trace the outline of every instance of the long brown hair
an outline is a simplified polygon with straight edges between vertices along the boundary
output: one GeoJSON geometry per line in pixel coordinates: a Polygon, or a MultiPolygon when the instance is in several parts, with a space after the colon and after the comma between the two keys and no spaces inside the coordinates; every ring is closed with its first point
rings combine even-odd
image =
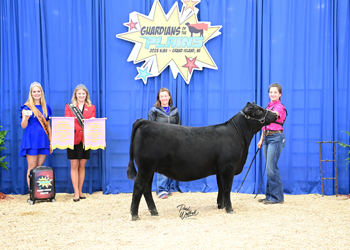
{"type": "Polygon", "coordinates": [[[41,95],[40,104],[42,108],[45,117],[47,117],[48,116],[47,107],[46,103],[45,98],[44,92],[40,83],[36,82],[33,82],[31,85],[29,92],[29,96],[27,102],[25,103],[29,103],[32,108],[32,109],[36,109],[34,100],[32,96],[32,91],[34,87],[38,87],[41,91],[41,95]]]}
{"type": "Polygon", "coordinates": [[[170,97],[169,101],[168,105],[169,103],[169,106],[172,106],[173,102],[172,96],[171,95],[169,89],[162,87],[158,92],[157,96],[157,100],[155,104],[153,105],[156,107],[161,107],[161,101],[159,99],[160,92],[166,92],[168,93],[170,97]]]}

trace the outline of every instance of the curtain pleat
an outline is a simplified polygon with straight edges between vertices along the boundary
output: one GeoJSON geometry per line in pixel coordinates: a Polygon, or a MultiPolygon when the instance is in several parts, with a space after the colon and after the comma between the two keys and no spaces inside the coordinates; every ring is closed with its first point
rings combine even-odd
{"type": "MultiPolygon", "coordinates": [[[[36,80],[42,84],[47,102],[53,110],[53,116],[63,116],[66,103],[70,102],[75,87],[81,83],[86,85],[97,111],[97,117],[106,117],[107,145],[106,150],[94,150],[86,166],[86,176],[83,191],[90,193],[101,190],[106,194],[132,192],[133,182],[127,179],[126,171],[129,160],[130,137],[133,122],[140,118],[147,119],[148,111],[155,103],[158,90],[162,87],[168,88],[179,111],[182,126],[207,126],[225,122],[242,109],[247,102],[255,102],[264,107],[268,104],[268,86],[272,83],[280,83],[283,88],[282,102],[289,112],[285,126],[286,144],[278,164],[282,177],[285,194],[321,193],[319,141],[338,141],[350,144],[350,139],[343,131],[350,131],[350,49],[350,3],[346,0],[275,1],[271,0],[243,1],[217,0],[203,0],[195,6],[199,11],[197,16],[199,21],[210,22],[212,26],[222,25],[221,34],[204,44],[219,69],[215,70],[206,68],[201,71],[195,71],[188,85],[179,74],[175,80],[168,66],[158,77],[148,79],[147,85],[135,78],[142,63],[126,62],[134,44],[117,38],[115,35],[129,31],[123,24],[129,22],[129,14],[135,11],[148,17],[154,0],[119,1],[111,0],[87,0],[83,1],[55,0],[48,1],[38,0],[20,1],[0,0],[0,125],[9,132],[6,138],[6,149],[0,153],[10,165],[8,171],[0,169],[0,191],[5,193],[24,194],[28,192],[26,181],[27,160],[18,156],[23,133],[20,123],[20,107],[27,101],[30,83],[36,80]]],[[[46,160],[44,164],[54,168],[57,192],[73,192],[70,176],[70,164],[65,150],[56,150],[46,160]]],[[[260,151],[241,190],[244,193],[256,193],[261,182],[260,194],[265,192],[266,180],[265,161],[260,151]]],[[[350,182],[349,165],[346,169],[347,148],[337,147],[337,160],[339,193],[348,195],[350,182]]],[[[200,180],[178,184],[181,192],[217,192],[216,176],[211,176],[200,180]]],[[[232,192],[238,189],[254,156],[260,136],[260,132],[252,139],[246,164],[242,173],[234,178],[232,192]]],[[[159,0],[166,14],[176,1],[181,9],[183,2],[172,0],[159,0]]],[[[335,194],[335,181],[329,180],[324,182],[324,194],[335,194]]],[[[323,166],[324,176],[335,176],[334,162],[323,166]]],[[[321,155],[330,160],[333,156],[333,149],[325,146],[321,155]]],[[[156,174],[152,185],[155,191],[156,174]]]]}

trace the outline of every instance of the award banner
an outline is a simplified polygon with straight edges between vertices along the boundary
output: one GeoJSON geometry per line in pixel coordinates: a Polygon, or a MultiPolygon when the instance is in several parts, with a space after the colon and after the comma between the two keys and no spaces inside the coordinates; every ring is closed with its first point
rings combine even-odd
{"type": "Polygon", "coordinates": [[[84,122],[84,134],[85,150],[91,149],[95,150],[100,149],[105,149],[106,145],[105,134],[105,122],[106,118],[95,118],[93,119],[85,119],[84,122]]]}
{"type": "Polygon", "coordinates": [[[52,149],[57,149],[55,148],[64,149],[69,148],[73,150],[74,148],[74,122],[75,118],[73,117],[51,117],[52,123],[52,149]]]}

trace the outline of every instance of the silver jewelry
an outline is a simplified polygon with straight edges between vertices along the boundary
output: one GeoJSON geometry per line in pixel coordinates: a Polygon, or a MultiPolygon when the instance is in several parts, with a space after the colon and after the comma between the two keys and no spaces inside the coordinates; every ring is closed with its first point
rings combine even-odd
{"type": "Polygon", "coordinates": [[[80,89],[82,89],[87,90],[86,86],[84,84],[80,84],[76,86],[75,90],[80,89]]]}
{"type": "Polygon", "coordinates": [[[31,82],[30,88],[37,86],[38,87],[42,87],[41,84],[35,81],[32,83],[31,82]]]}

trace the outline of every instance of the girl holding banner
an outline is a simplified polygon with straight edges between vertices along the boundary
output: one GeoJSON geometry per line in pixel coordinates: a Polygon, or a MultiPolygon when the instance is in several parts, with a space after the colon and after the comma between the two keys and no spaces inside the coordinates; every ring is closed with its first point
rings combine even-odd
{"type": "Polygon", "coordinates": [[[67,148],[67,155],[70,160],[71,166],[71,177],[72,183],[74,190],[74,196],[73,201],[77,202],[81,199],[85,199],[82,189],[85,177],[85,166],[87,161],[90,157],[90,150],[84,150],[84,119],[95,118],[96,112],[95,106],[91,104],[89,93],[87,89],[84,84],[79,84],[75,89],[71,100],[71,104],[67,104],[65,108],[65,117],[75,117],[74,134],[74,150],[67,148]]]}
{"type": "Polygon", "coordinates": [[[38,166],[42,166],[48,154],[52,153],[51,144],[51,130],[49,118],[52,114],[51,108],[46,103],[44,93],[41,84],[37,82],[33,82],[30,86],[29,96],[27,101],[21,108],[21,118],[22,120],[21,125],[23,129],[25,129],[21,145],[19,156],[26,157],[28,162],[27,179],[28,188],[29,186],[29,177],[30,170],[38,166]]]}

